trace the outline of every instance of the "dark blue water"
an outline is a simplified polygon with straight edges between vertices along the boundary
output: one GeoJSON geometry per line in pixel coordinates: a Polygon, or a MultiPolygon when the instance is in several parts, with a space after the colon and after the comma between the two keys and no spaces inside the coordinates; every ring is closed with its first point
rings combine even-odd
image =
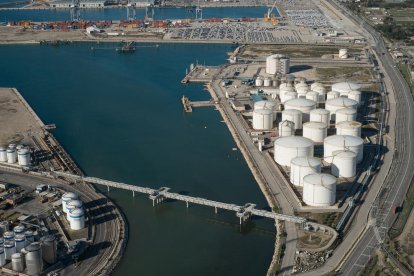
{"type": "MultiPolygon", "coordinates": [[[[232,50],[230,45],[163,44],[158,48],[140,48],[136,53],[129,55],[118,54],[115,50],[92,51],[87,43],[62,47],[44,46],[0,46],[0,86],[17,87],[45,123],[57,123],[55,135],[88,175],[156,188],[166,186],[177,192],[238,204],[249,202],[257,203],[260,208],[266,208],[267,204],[239,151],[232,151],[235,144],[216,110],[209,108],[198,108],[191,114],[183,113],[180,98],[183,93],[193,99],[209,99],[208,95],[201,85],[181,85],[180,81],[184,74],[186,66],[195,61],[212,65],[224,63],[227,53],[232,50]]],[[[124,210],[130,226],[130,238],[126,253],[114,275],[264,275],[273,255],[274,231],[272,221],[265,219],[256,219],[241,229],[236,214],[223,211],[216,215],[213,209],[197,206],[186,209],[183,202],[172,202],[153,208],[150,200],[145,196],[134,197],[125,191],[113,190],[108,194],[124,210]]]]}
{"type": "MultiPolygon", "coordinates": [[[[0,10],[0,21],[10,21],[29,20],[38,22],[41,21],[47,21],[70,20],[70,9],[64,9],[56,10],[50,9],[52,10],[0,10]]],[[[225,17],[232,18],[239,18],[244,17],[259,18],[263,17],[263,14],[267,11],[267,7],[240,7],[236,8],[203,8],[203,18],[221,18],[225,17]]],[[[126,9],[116,8],[110,8],[106,9],[81,9],[81,18],[87,20],[116,20],[127,19],[127,14],[126,9]]],[[[173,19],[194,18],[194,14],[183,8],[155,8],[154,19],[158,20],[165,19],[173,19]]],[[[145,9],[137,9],[137,19],[144,19],[145,15],[145,9]]],[[[273,13],[277,13],[276,8],[273,13]]]]}

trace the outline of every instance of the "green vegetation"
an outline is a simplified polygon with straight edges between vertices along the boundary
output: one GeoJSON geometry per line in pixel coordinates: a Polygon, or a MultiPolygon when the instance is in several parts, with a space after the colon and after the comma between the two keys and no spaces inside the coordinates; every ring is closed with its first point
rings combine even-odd
{"type": "Polygon", "coordinates": [[[376,275],[376,273],[378,272],[377,269],[378,257],[375,253],[374,257],[371,258],[365,267],[362,273],[360,274],[365,275],[376,275]]]}
{"type": "Polygon", "coordinates": [[[389,16],[384,19],[384,24],[382,25],[377,26],[378,30],[382,32],[383,34],[389,38],[396,40],[405,40],[406,42],[410,42],[410,38],[414,35],[414,22],[409,22],[405,23],[397,22],[393,17],[389,16]]]}
{"type": "Polygon", "coordinates": [[[348,81],[367,81],[371,80],[372,76],[370,71],[371,70],[367,68],[345,67],[336,67],[334,68],[316,68],[316,72],[318,76],[324,79],[331,79],[344,78],[348,81]]]}
{"type": "Polygon", "coordinates": [[[332,212],[330,213],[298,213],[298,215],[306,218],[310,221],[316,222],[322,224],[335,228],[341,217],[342,213],[338,212],[332,212]]]}

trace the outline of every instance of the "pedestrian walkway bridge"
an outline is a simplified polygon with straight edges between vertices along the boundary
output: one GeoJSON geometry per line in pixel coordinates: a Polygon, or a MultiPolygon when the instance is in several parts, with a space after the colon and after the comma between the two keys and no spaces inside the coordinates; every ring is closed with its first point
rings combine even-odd
{"type": "Polygon", "coordinates": [[[134,197],[136,192],[146,194],[148,194],[150,199],[153,201],[153,206],[162,202],[166,199],[172,199],[186,202],[188,208],[190,203],[212,207],[214,207],[216,214],[218,209],[223,209],[236,212],[237,217],[240,219],[240,224],[252,215],[296,223],[306,223],[306,219],[301,217],[286,215],[263,210],[255,209],[256,205],[251,203],[248,203],[243,206],[215,201],[197,197],[188,196],[170,192],[168,187],[163,187],[159,189],[155,189],[143,187],[122,183],[111,181],[93,177],[84,177],[67,173],[59,172],[53,172],[57,176],[63,177],[66,179],[71,179],[77,181],[81,181],[100,185],[107,186],[109,192],[110,187],[132,191],[134,197]]]}

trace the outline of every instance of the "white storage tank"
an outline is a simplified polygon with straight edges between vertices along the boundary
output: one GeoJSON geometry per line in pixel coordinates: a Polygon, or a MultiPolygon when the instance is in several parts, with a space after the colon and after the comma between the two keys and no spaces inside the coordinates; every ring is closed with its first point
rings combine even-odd
{"type": "Polygon", "coordinates": [[[67,217],[67,219],[70,220],[70,215],[69,215],[71,210],[79,208],[82,208],[83,206],[83,205],[82,201],[78,200],[71,200],[66,203],[67,217]]]}
{"type": "Polygon", "coordinates": [[[319,158],[311,157],[305,156],[307,157],[299,157],[293,158],[291,161],[290,172],[290,182],[295,185],[298,186],[303,186],[303,177],[309,174],[316,173],[320,173],[321,171],[321,161],[319,158]]]}
{"type": "Polygon", "coordinates": [[[340,98],[331,99],[326,101],[325,109],[329,110],[331,114],[331,119],[334,119],[336,111],[343,108],[350,108],[357,109],[358,104],[356,101],[343,97],[338,97],[340,98]]]}
{"type": "Polygon", "coordinates": [[[308,138],[297,136],[291,136],[289,137],[280,137],[275,140],[274,145],[274,160],[280,165],[285,166],[289,166],[292,159],[296,157],[312,157],[314,152],[314,142],[308,138]]]}
{"type": "Polygon", "coordinates": [[[318,93],[318,102],[325,102],[326,98],[326,88],[322,86],[318,86],[311,90],[312,91],[313,91],[317,93],[318,93]]]}
{"type": "Polygon", "coordinates": [[[336,134],[339,135],[347,135],[360,137],[361,135],[361,129],[362,125],[360,122],[354,121],[344,121],[336,124],[336,134]]]}
{"type": "Polygon", "coordinates": [[[274,113],[273,120],[277,119],[276,118],[276,112],[277,106],[276,102],[265,100],[261,101],[259,101],[254,103],[254,110],[258,110],[263,109],[270,110],[274,113]]]}
{"type": "Polygon", "coordinates": [[[268,87],[272,86],[272,79],[270,78],[265,78],[263,84],[263,86],[268,87]]]}
{"type": "Polygon", "coordinates": [[[25,235],[23,234],[16,234],[15,237],[15,242],[16,252],[20,252],[22,248],[23,249],[26,245],[26,242],[25,235]]]}
{"type": "Polygon", "coordinates": [[[7,221],[0,221],[0,233],[2,236],[5,232],[9,231],[9,222],[7,221]]]}
{"type": "Polygon", "coordinates": [[[316,122],[320,122],[325,123],[327,127],[330,125],[330,113],[328,110],[319,108],[317,109],[315,109],[311,110],[310,115],[310,121],[316,122]]]}
{"type": "Polygon", "coordinates": [[[331,167],[331,174],[337,177],[343,177],[347,178],[354,177],[356,174],[356,170],[357,160],[356,162],[357,155],[355,152],[348,150],[341,150],[337,151],[333,151],[333,155],[331,167]]]}
{"type": "Polygon", "coordinates": [[[319,93],[318,93],[314,91],[310,91],[306,93],[306,99],[313,100],[311,101],[318,102],[319,100],[319,93]]]}
{"type": "Polygon", "coordinates": [[[300,110],[292,109],[285,109],[282,113],[282,121],[290,121],[294,123],[295,130],[300,129],[302,129],[302,113],[300,110]]]}
{"type": "Polygon", "coordinates": [[[362,86],[359,84],[352,82],[339,82],[341,83],[336,83],[332,85],[332,91],[336,91],[340,93],[341,96],[347,96],[350,91],[355,90],[360,90],[362,86]]]}
{"type": "Polygon", "coordinates": [[[356,90],[353,90],[348,93],[348,98],[354,100],[358,103],[358,106],[361,102],[361,96],[362,96],[361,92],[356,90]]]}
{"type": "Polygon", "coordinates": [[[334,204],[336,199],[336,178],[329,174],[315,173],[306,175],[303,180],[303,200],[307,205],[312,206],[329,206],[334,204]]]}
{"type": "Polygon", "coordinates": [[[309,121],[311,122],[304,123],[303,126],[303,137],[309,138],[310,139],[316,143],[322,143],[327,136],[327,126],[325,123],[319,122],[315,122],[309,121]]]}
{"type": "Polygon", "coordinates": [[[25,167],[30,166],[30,153],[29,149],[25,148],[21,148],[23,149],[19,149],[17,153],[18,155],[18,164],[25,167]]]}
{"type": "Polygon", "coordinates": [[[14,148],[8,148],[7,151],[7,160],[9,164],[13,164],[17,162],[17,156],[16,149],[14,148]]]}
{"type": "Polygon", "coordinates": [[[12,253],[11,260],[12,266],[12,270],[18,272],[23,272],[25,268],[24,255],[21,253],[14,253],[13,255],[12,253]]]}
{"type": "Polygon", "coordinates": [[[273,124],[274,114],[272,110],[262,109],[258,109],[260,110],[254,110],[253,113],[253,128],[257,130],[268,130],[273,128],[273,124]]]}
{"type": "Polygon", "coordinates": [[[263,86],[264,82],[263,78],[257,77],[259,78],[256,78],[255,82],[255,86],[259,87],[263,86]]]}
{"type": "Polygon", "coordinates": [[[357,117],[357,110],[353,108],[344,108],[336,110],[335,121],[336,124],[345,121],[355,121],[357,117]]]}
{"type": "Polygon", "coordinates": [[[279,122],[279,136],[283,137],[284,136],[294,136],[295,132],[295,126],[293,122],[286,120],[285,121],[279,122]]]}
{"type": "Polygon", "coordinates": [[[309,91],[310,90],[306,87],[300,87],[296,90],[297,94],[297,97],[300,98],[306,99],[306,96],[309,91]]]}
{"type": "Polygon", "coordinates": [[[291,92],[296,92],[293,87],[284,87],[279,89],[279,96],[281,100],[281,102],[287,101],[285,99],[285,94],[291,92]]]}
{"type": "Polygon", "coordinates": [[[309,86],[306,84],[305,80],[301,80],[294,85],[295,89],[297,89],[301,87],[303,87],[307,89],[308,90],[309,90],[309,86]]]}
{"type": "Polygon", "coordinates": [[[348,57],[348,50],[346,49],[340,49],[339,52],[339,58],[342,59],[347,59],[348,57]]]}
{"type": "Polygon", "coordinates": [[[363,141],[360,137],[345,135],[333,135],[325,138],[324,143],[324,160],[328,163],[332,163],[333,152],[339,150],[351,150],[357,154],[357,164],[363,160],[363,141]]]}
{"type": "Polygon", "coordinates": [[[311,84],[310,87],[311,90],[315,90],[315,88],[319,87],[323,87],[325,86],[321,83],[319,82],[315,82],[311,84]]]}
{"type": "Polygon", "coordinates": [[[67,192],[69,193],[65,193],[62,197],[62,204],[63,212],[67,213],[66,204],[68,201],[77,199],[79,198],[78,195],[72,192],[67,192]]]}
{"type": "Polygon", "coordinates": [[[12,254],[16,253],[15,243],[14,240],[6,240],[4,243],[5,259],[10,261],[11,259],[12,254]]]}
{"type": "Polygon", "coordinates": [[[12,231],[6,231],[3,235],[5,241],[14,241],[14,232],[12,231]]]}
{"type": "Polygon", "coordinates": [[[34,242],[34,232],[30,230],[28,230],[25,232],[26,244],[30,244],[30,243],[34,242]]]}
{"type": "Polygon", "coordinates": [[[25,261],[27,269],[27,274],[30,275],[38,275],[42,272],[43,268],[43,265],[41,248],[40,244],[38,242],[34,242],[23,249],[22,252],[25,256],[25,261]]]}
{"type": "Polygon", "coordinates": [[[266,59],[266,73],[269,74],[273,75],[277,73],[283,74],[284,75],[289,73],[290,62],[289,61],[289,57],[285,55],[279,54],[273,54],[275,55],[268,56],[266,59]]]}
{"type": "Polygon", "coordinates": [[[14,235],[23,234],[24,234],[25,230],[26,230],[25,226],[21,225],[18,225],[13,228],[14,234],[14,235]]]}
{"type": "Polygon", "coordinates": [[[0,247],[0,267],[4,266],[6,264],[5,251],[4,247],[0,247]]]}
{"type": "Polygon", "coordinates": [[[54,235],[48,235],[41,238],[41,242],[42,254],[43,259],[46,263],[51,265],[52,264],[56,263],[57,259],[57,244],[56,239],[54,235]]]}
{"type": "Polygon", "coordinates": [[[331,91],[329,92],[328,92],[326,96],[326,100],[328,100],[335,99],[340,97],[340,93],[336,91],[331,91]]]}
{"type": "Polygon", "coordinates": [[[7,149],[4,147],[0,147],[0,162],[7,162],[7,149]]]}
{"type": "Polygon", "coordinates": [[[70,214],[70,224],[71,230],[79,230],[84,228],[85,226],[85,222],[84,213],[83,209],[78,208],[76,209],[72,209],[69,214],[70,214]]]}
{"type": "Polygon", "coordinates": [[[292,91],[288,91],[284,93],[283,94],[283,98],[281,98],[281,103],[284,103],[289,100],[296,99],[298,95],[297,92],[292,91]]]}
{"type": "Polygon", "coordinates": [[[305,122],[309,121],[309,114],[311,110],[316,108],[316,102],[311,100],[299,98],[297,99],[293,99],[285,102],[285,109],[296,109],[301,111],[302,113],[302,121],[305,122]]]}

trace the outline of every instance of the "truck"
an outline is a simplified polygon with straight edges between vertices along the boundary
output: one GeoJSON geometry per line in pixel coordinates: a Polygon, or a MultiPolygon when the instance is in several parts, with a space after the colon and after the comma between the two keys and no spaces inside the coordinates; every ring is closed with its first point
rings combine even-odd
{"type": "Polygon", "coordinates": [[[44,191],[48,188],[48,186],[44,184],[39,184],[38,186],[37,184],[36,190],[36,194],[39,194],[44,191]]]}

